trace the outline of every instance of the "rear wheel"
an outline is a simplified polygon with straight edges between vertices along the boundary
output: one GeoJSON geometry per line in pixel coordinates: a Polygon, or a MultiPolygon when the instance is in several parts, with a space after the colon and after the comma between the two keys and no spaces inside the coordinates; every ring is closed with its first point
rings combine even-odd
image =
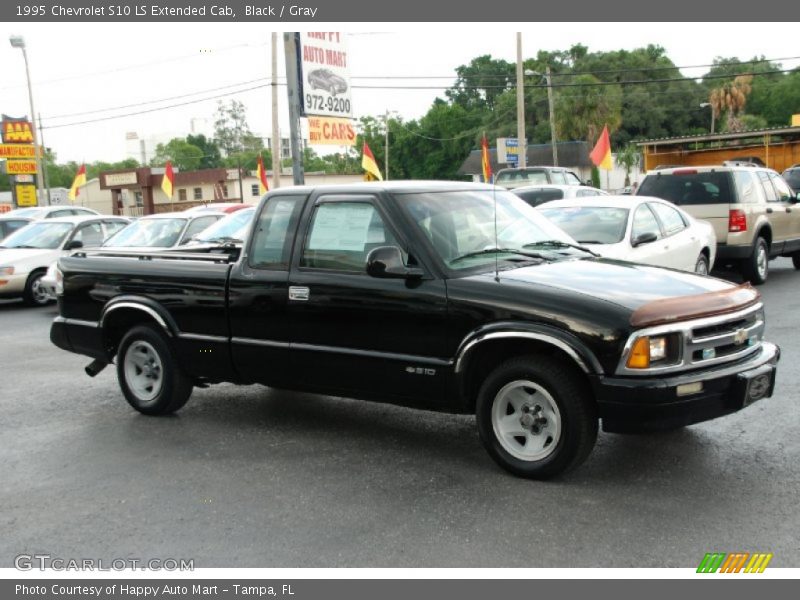
{"type": "Polygon", "coordinates": [[[708,258],[704,253],[700,253],[697,259],[694,270],[696,274],[707,275],[709,272],[709,262],[708,258]]]}
{"type": "Polygon", "coordinates": [[[768,277],[769,267],[769,251],[767,243],[764,238],[759,236],[756,241],[752,255],[743,262],[742,267],[742,273],[745,279],[756,285],[764,284],[768,277]]]}
{"type": "Polygon", "coordinates": [[[149,415],[163,415],[178,411],[188,400],[192,391],[192,383],[179,367],[172,348],[164,334],[147,325],[133,327],[125,336],[120,344],[117,356],[117,373],[120,386],[128,403],[139,412],[149,415]]]}
{"type": "Polygon", "coordinates": [[[23,294],[24,303],[30,306],[43,306],[50,302],[50,298],[48,294],[41,284],[41,280],[45,274],[42,270],[31,274],[28,278],[23,294]]]}
{"type": "Polygon", "coordinates": [[[529,355],[507,361],[494,370],[486,379],[479,393],[476,408],[478,430],[483,444],[490,455],[500,466],[518,476],[536,479],[547,479],[580,465],[589,454],[596,440],[598,425],[596,410],[588,389],[575,369],[551,357],[535,355],[529,355]]]}

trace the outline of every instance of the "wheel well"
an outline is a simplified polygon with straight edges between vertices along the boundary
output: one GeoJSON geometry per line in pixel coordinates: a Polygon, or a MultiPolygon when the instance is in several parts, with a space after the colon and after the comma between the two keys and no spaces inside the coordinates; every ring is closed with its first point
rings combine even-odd
{"type": "Polygon", "coordinates": [[[763,237],[767,243],[768,251],[771,246],[772,240],[772,232],[770,227],[765,226],[758,230],[754,239],[754,244],[758,237],[763,237]]]}
{"type": "Polygon", "coordinates": [[[27,278],[26,281],[29,281],[31,277],[32,277],[37,274],[41,273],[45,273],[47,272],[47,268],[41,267],[33,269],[30,273],[29,273],[27,278]]]}
{"type": "Polygon", "coordinates": [[[138,325],[155,325],[158,330],[164,329],[149,313],[135,308],[121,308],[110,312],[103,318],[103,332],[104,346],[109,356],[114,356],[124,335],[132,328],[138,325]]]}
{"type": "Polygon", "coordinates": [[[701,254],[705,255],[706,259],[709,260],[710,260],[710,251],[708,247],[703,247],[701,250],[701,254]]]}
{"type": "Polygon", "coordinates": [[[475,347],[464,367],[462,382],[462,400],[470,412],[474,412],[478,393],[483,382],[492,371],[505,361],[517,356],[536,354],[555,358],[574,370],[575,377],[585,382],[587,389],[591,389],[587,375],[578,365],[573,357],[558,347],[543,341],[526,339],[508,339],[504,340],[488,340],[475,347]]]}

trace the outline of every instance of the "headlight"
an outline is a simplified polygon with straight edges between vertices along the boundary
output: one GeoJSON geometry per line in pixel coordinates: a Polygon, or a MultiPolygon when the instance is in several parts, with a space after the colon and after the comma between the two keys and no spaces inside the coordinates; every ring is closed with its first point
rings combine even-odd
{"type": "Polygon", "coordinates": [[[14,274],[15,270],[16,269],[12,266],[8,266],[4,267],[0,267],[0,276],[9,276],[14,274]]]}
{"type": "Polygon", "coordinates": [[[651,366],[658,366],[675,362],[678,358],[678,343],[677,334],[671,334],[662,336],[643,336],[637,339],[632,348],[626,362],[626,367],[634,369],[645,369],[651,366]]]}

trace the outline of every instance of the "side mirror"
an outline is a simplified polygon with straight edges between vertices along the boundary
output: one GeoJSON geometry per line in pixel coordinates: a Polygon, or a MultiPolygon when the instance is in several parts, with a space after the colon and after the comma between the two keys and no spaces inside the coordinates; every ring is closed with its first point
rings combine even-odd
{"type": "Polygon", "coordinates": [[[83,248],[84,244],[81,240],[72,240],[66,244],[65,250],[71,250],[83,248]]]}
{"type": "Polygon", "coordinates": [[[637,247],[641,245],[651,243],[657,241],[658,237],[655,233],[651,232],[647,232],[641,234],[634,239],[632,243],[632,247],[637,247]]]}
{"type": "Polygon", "coordinates": [[[366,271],[370,276],[378,278],[400,278],[404,279],[419,278],[423,277],[424,273],[422,269],[414,267],[407,267],[403,262],[401,251],[397,246],[385,246],[376,248],[369,252],[366,263],[366,271]]]}

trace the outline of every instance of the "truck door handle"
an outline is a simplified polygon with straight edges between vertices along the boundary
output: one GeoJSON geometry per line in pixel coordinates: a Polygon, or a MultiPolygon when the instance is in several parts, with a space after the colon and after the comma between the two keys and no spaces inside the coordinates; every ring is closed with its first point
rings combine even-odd
{"type": "Polygon", "coordinates": [[[792,212],[792,208],[790,207],[786,207],[785,210],[787,213],[791,213],[792,212]]]}
{"type": "Polygon", "coordinates": [[[290,286],[288,291],[289,301],[308,301],[309,299],[310,291],[308,287],[290,286]]]}
{"type": "Polygon", "coordinates": [[[766,212],[770,214],[773,213],[773,209],[770,207],[769,206],[766,210],[766,212]]]}

